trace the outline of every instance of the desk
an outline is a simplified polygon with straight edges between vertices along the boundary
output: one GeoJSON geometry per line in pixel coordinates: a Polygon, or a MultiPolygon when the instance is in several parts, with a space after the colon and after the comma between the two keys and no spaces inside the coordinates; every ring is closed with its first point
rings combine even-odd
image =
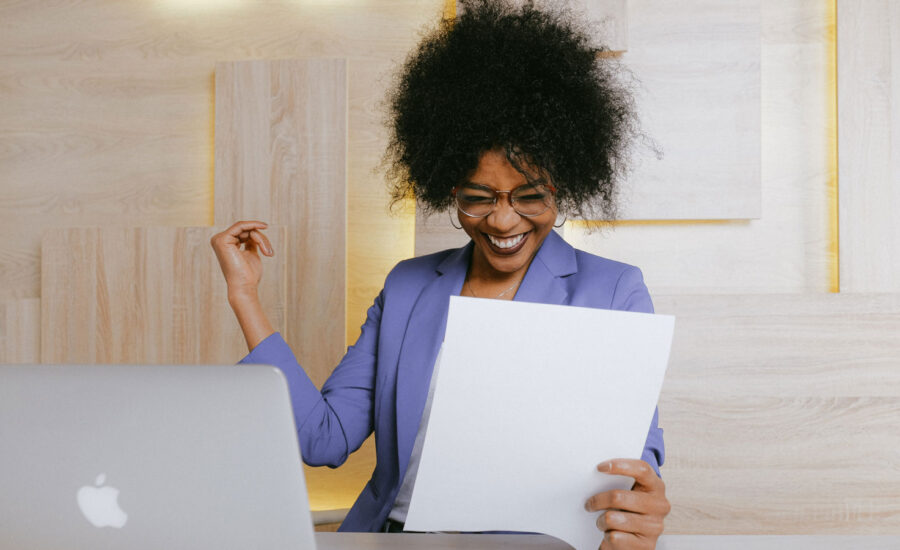
{"type": "MultiPolygon", "coordinates": [[[[412,550],[417,549],[452,550],[459,549],[504,550],[522,549],[531,550],[572,550],[567,544],[548,536],[540,535],[463,535],[417,534],[345,533],[316,533],[318,550],[412,550]]],[[[656,550],[900,550],[900,536],[710,536],[669,535],[661,537],[656,550]]]]}

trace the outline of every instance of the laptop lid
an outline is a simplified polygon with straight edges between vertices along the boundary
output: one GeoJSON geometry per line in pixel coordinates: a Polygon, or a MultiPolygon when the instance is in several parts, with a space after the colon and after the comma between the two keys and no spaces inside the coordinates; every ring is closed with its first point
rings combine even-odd
{"type": "Polygon", "coordinates": [[[315,548],[314,536],[296,433],[285,378],[276,368],[265,366],[145,366],[25,365],[0,368],[0,548],[119,548],[140,549],[315,548]]]}

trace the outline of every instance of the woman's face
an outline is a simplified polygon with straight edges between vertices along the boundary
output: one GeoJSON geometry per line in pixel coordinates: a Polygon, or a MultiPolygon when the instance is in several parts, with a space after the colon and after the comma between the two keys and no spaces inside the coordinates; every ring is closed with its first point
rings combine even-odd
{"type": "MultiPolygon", "coordinates": [[[[492,212],[485,217],[473,218],[458,210],[459,223],[474,242],[473,262],[472,269],[477,276],[505,278],[514,274],[524,274],[545,238],[551,232],[557,213],[555,203],[543,213],[532,217],[521,216],[510,205],[508,194],[504,193],[499,198],[492,212]]],[[[465,183],[488,187],[497,191],[510,191],[527,183],[526,177],[511,165],[501,150],[491,150],[482,155],[476,168],[465,183]]]]}

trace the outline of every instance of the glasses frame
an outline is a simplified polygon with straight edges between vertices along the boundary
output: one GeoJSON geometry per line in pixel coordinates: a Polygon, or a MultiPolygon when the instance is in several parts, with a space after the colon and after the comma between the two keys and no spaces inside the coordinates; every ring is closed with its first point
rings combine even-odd
{"type": "Polygon", "coordinates": [[[513,189],[506,191],[498,191],[489,187],[478,185],[486,190],[490,190],[494,195],[490,210],[486,214],[480,215],[474,215],[463,209],[459,202],[458,190],[466,184],[462,184],[455,187],[451,190],[451,194],[459,211],[472,218],[483,218],[489,216],[496,208],[501,194],[507,194],[507,200],[515,212],[523,217],[535,217],[543,214],[553,206],[548,204],[544,210],[535,214],[525,214],[519,211],[511,194],[523,187],[530,186],[541,185],[545,186],[549,189],[552,196],[556,196],[557,190],[551,183],[526,183],[513,189]]]}

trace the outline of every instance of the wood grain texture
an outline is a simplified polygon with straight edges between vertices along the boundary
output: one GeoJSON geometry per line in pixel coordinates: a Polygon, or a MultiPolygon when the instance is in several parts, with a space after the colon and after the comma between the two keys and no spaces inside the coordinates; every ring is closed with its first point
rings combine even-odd
{"type": "Polygon", "coordinates": [[[840,288],[842,292],[900,292],[900,281],[896,275],[900,269],[900,224],[896,214],[900,204],[900,29],[900,6],[895,1],[879,0],[874,1],[838,0],[838,107],[840,258],[840,288]]]}
{"type": "MultiPolygon", "coordinates": [[[[377,104],[389,82],[388,74],[418,39],[417,30],[441,17],[442,0],[381,0],[377,2],[153,2],[123,5],[103,0],[63,0],[55,3],[3,2],[0,8],[0,157],[0,230],[7,238],[0,246],[0,298],[38,297],[40,284],[40,234],[46,228],[96,225],[101,218],[107,226],[204,226],[213,224],[213,191],[214,65],[221,60],[344,57],[379,70],[357,72],[354,77],[368,104],[377,104]]],[[[351,150],[352,162],[367,166],[365,180],[358,180],[366,193],[350,201],[366,214],[352,230],[384,232],[397,225],[386,213],[382,179],[371,174],[381,155],[351,150]]],[[[386,271],[379,265],[399,256],[394,251],[376,257],[377,269],[364,264],[358,271],[374,278],[378,286],[386,271]]],[[[359,306],[364,314],[372,296],[359,306]]],[[[357,141],[351,120],[351,142],[357,141]]]]}
{"type": "Polygon", "coordinates": [[[661,296],[655,298],[657,312],[677,315],[672,355],[660,403],[660,425],[665,431],[667,461],[662,470],[673,509],[666,530],[673,534],[900,534],[900,432],[895,427],[900,407],[900,295],[809,295],[661,296]]]}
{"type": "Polygon", "coordinates": [[[249,61],[217,64],[216,76],[216,158],[215,217],[217,224],[227,225],[237,220],[261,220],[286,227],[291,247],[286,262],[287,319],[284,336],[315,383],[320,387],[344,353],[345,341],[347,106],[347,84],[346,61],[340,58],[272,61],[249,61]]]}
{"type": "Polygon", "coordinates": [[[40,362],[40,319],[40,299],[19,299],[0,302],[0,364],[31,364],[40,362]]]}
{"type": "Polygon", "coordinates": [[[621,58],[641,83],[637,101],[644,131],[656,141],[664,156],[660,159],[648,148],[640,148],[634,171],[623,191],[622,219],[759,219],[761,198],[760,175],[761,156],[760,101],[760,0],[719,1],[713,0],[692,0],[688,3],[662,3],[649,0],[628,0],[629,49],[621,58]]]}
{"type": "MultiPolygon", "coordinates": [[[[41,363],[78,363],[230,364],[247,353],[246,344],[227,300],[225,283],[209,243],[210,237],[221,229],[214,228],[84,228],[47,230],[42,241],[42,277],[41,324],[43,337],[41,343],[41,363]]],[[[285,285],[283,277],[265,277],[260,288],[260,297],[276,329],[284,326],[285,285]]],[[[274,227],[269,231],[276,254],[265,266],[269,273],[283,273],[287,239],[283,229],[274,227]]]]}

